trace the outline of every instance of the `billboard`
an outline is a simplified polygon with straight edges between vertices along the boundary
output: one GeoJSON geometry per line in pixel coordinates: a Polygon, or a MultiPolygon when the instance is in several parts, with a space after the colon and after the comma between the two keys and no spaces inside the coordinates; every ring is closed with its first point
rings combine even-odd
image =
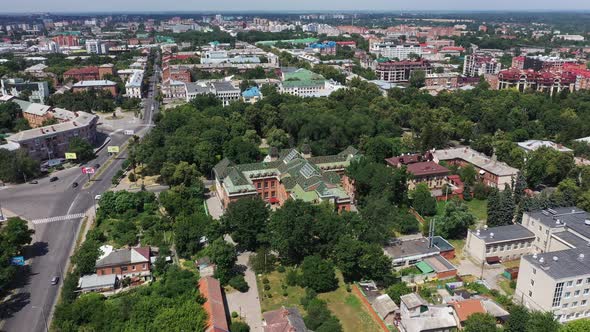
{"type": "Polygon", "coordinates": [[[69,160],[72,159],[74,160],[78,158],[77,157],[76,153],[65,153],[65,158],[69,160]]]}
{"type": "Polygon", "coordinates": [[[85,174],[93,174],[95,173],[95,169],[92,167],[82,167],[82,173],[85,174]]]}
{"type": "Polygon", "coordinates": [[[119,153],[120,149],[119,150],[119,146],[108,146],[107,149],[108,153],[119,153]]]}
{"type": "Polygon", "coordinates": [[[25,261],[23,256],[15,256],[11,258],[11,265],[22,266],[26,265],[25,264],[25,261]]]}

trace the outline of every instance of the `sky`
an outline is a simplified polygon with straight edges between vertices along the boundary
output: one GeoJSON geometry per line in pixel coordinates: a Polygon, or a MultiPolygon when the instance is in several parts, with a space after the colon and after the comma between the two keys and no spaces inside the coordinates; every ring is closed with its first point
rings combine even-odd
{"type": "Polygon", "coordinates": [[[0,0],[0,7],[6,12],[84,12],[161,11],[173,12],[188,11],[291,11],[358,10],[391,11],[410,10],[431,11],[482,10],[524,10],[528,11],[545,10],[590,10],[590,0],[436,0],[0,0]]]}

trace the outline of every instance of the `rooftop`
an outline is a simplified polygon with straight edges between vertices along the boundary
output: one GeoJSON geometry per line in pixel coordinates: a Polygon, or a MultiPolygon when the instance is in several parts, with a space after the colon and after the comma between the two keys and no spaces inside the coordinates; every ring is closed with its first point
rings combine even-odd
{"type": "Polygon", "coordinates": [[[112,251],[109,255],[101,259],[96,262],[96,268],[116,266],[133,263],[144,263],[150,261],[150,247],[139,247],[137,248],[132,248],[128,249],[126,248],[112,251]]]}
{"type": "Polygon", "coordinates": [[[143,70],[134,70],[133,73],[128,80],[125,86],[128,87],[141,87],[143,80],[144,75],[143,70]]]}
{"type": "Polygon", "coordinates": [[[407,171],[417,177],[437,175],[446,175],[450,174],[449,169],[432,161],[426,161],[424,162],[420,162],[414,163],[407,165],[407,171]]]}
{"type": "Polygon", "coordinates": [[[412,309],[417,307],[422,306],[428,305],[428,302],[424,300],[421,296],[416,293],[409,293],[411,294],[406,294],[401,296],[400,298],[400,302],[405,305],[408,309],[412,309]]]}
{"type": "Polygon", "coordinates": [[[399,260],[403,260],[410,257],[417,256],[433,256],[440,253],[441,249],[434,245],[433,242],[433,247],[429,248],[429,242],[427,238],[418,238],[420,239],[407,240],[403,241],[397,240],[392,241],[384,249],[387,254],[392,257],[394,261],[399,260]]]}
{"type": "Polygon", "coordinates": [[[306,327],[302,317],[296,307],[289,307],[287,308],[283,306],[282,308],[275,310],[263,313],[264,323],[263,328],[265,332],[306,332],[310,331],[306,327]]]}
{"type": "Polygon", "coordinates": [[[382,319],[386,317],[388,315],[394,312],[399,310],[399,308],[395,303],[390,297],[390,296],[386,294],[378,296],[374,301],[373,300],[372,306],[382,319]]]}
{"type": "Polygon", "coordinates": [[[100,86],[98,87],[109,86],[116,86],[117,84],[118,83],[108,80],[86,80],[84,81],[80,81],[74,84],[73,86],[74,88],[95,87],[100,86]]]}
{"type": "Polygon", "coordinates": [[[590,248],[586,247],[581,248],[577,248],[551,252],[523,256],[522,259],[528,262],[551,277],[556,280],[581,276],[590,275],[590,248]]]}
{"type": "Polygon", "coordinates": [[[117,279],[117,275],[113,274],[102,275],[100,276],[96,274],[88,275],[81,276],[79,280],[78,287],[82,289],[92,289],[112,287],[115,285],[117,279]]]}
{"type": "Polygon", "coordinates": [[[525,227],[520,224],[510,224],[512,225],[507,225],[489,228],[485,229],[478,229],[473,232],[476,237],[483,240],[486,244],[499,242],[512,241],[520,239],[536,238],[533,233],[525,227]]]}
{"type": "Polygon", "coordinates": [[[222,290],[220,282],[217,279],[210,277],[204,277],[199,280],[199,290],[201,294],[207,301],[202,305],[208,315],[208,326],[205,332],[229,332],[228,319],[223,298],[222,290]]]}
{"type": "Polygon", "coordinates": [[[475,313],[487,313],[483,305],[479,299],[468,299],[458,302],[454,302],[450,305],[452,305],[460,321],[463,322],[467,320],[469,316],[475,313]]]}
{"type": "Polygon", "coordinates": [[[556,150],[560,152],[565,152],[570,153],[574,151],[560,144],[555,143],[551,141],[539,140],[528,140],[526,141],[517,143],[519,147],[520,147],[526,151],[534,151],[542,147],[548,147],[556,150]]]}
{"type": "Polygon", "coordinates": [[[460,148],[454,148],[442,150],[435,150],[433,153],[436,160],[443,161],[457,159],[463,160],[487,172],[500,176],[509,176],[516,175],[519,171],[515,168],[511,167],[505,163],[495,160],[468,147],[462,147],[460,148]]]}

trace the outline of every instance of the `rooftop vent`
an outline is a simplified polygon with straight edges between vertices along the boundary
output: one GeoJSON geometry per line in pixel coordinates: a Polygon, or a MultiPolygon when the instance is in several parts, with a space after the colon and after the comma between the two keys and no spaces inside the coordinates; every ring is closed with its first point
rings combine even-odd
{"type": "Polygon", "coordinates": [[[488,226],[486,225],[484,225],[484,229],[487,230],[488,228],[488,226]]]}
{"type": "Polygon", "coordinates": [[[589,225],[590,227],[590,219],[585,219],[584,223],[586,224],[584,225],[589,225]]]}
{"type": "Polygon", "coordinates": [[[540,263],[544,263],[544,259],[542,256],[539,260],[540,263]]]}
{"type": "Polygon", "coordinates": [[[537,257],[537,253],[534,253],[532,257],[534,258],[532,259],[537,259],[538,255],[537,257]]]}
{"type": "Polygon", "coordinates": [[[492,233],[494,232],[490,233],[490,238],[493,238],[494,237],[494,233],[492,233]]]}
{"type": "Polygon", "coordinates": [[[549,211],[550,213],[555,215],[556,213],[557,215],[557,211],[553,209],[547,209],[548,213],[549,211]]]}
{"type": "Polygon", "coordinates": [[[552,257],[553,261],[558,261],[559,260],[557,256],[554,256],[552,257]]]}
{"type": "Polygon", "coordinates": [[[581,260],[583,260],[585,256],[582,252],[581,254],[579,254],[578,258],[581,260]]]}

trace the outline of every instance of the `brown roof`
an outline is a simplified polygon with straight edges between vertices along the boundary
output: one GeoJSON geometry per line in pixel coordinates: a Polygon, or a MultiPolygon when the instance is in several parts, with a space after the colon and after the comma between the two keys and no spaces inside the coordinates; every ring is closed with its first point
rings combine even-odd
{"type": "Polygon", "coordinates": [[[67,71],[62,74],[68,76],[68,75],[72,75],[91,74],[98,74],[99,72],[99,68],[95,66],[91,66],[87,67],[79,68],[74,68],[67,71]]]}
{"type": "Polygon", "coordinates": [[[263,327],[264,332],[305,332],[309,331],[306,327],[302,317],[296,307],[282,307],[282,308],[264,313],[263,316],[265,323],[263,327]]]}
{"type": "Polygon", "coordinates": [[[458,316],[461,322],[466,321],[469,316],[475,313],[486,313],[486,311],[482,304],[480,300],[476,299],[470,299],[458,302],[453,302],[452,305],[458,316]]]}
{"type": "Polygon", "coordinates": [[[209,317],[206,332],[229,332],[228,319],[225,308],[220,282],[216,278],[210,277],[204,277],[199,280],[199,290],[201,294],[207,301],[202,305],[209,317]]]}
{"type": "Polygon", "coordinates": [[[450,172],[447,168],[436,163],[431,161],[423,162],[414,163],[407,165],[407,171],[415,176],[439,175],[446,175],[450,173],[450,172]]]}

